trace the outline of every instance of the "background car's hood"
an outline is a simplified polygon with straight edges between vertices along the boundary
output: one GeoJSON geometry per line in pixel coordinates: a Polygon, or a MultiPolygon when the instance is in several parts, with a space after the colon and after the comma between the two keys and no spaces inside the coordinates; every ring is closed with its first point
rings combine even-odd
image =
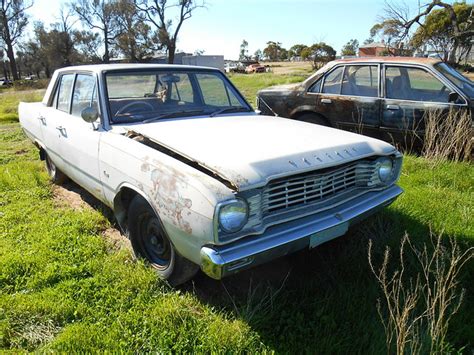
{"type": "Polygon", "coordinates": [[[390,154],[396,149],[390,145],[381,141],[352,133],[313,124],[276,117],[251,115],[228,115],[230,116],[202,117],[169,120],[130,126],[128,128],[177,153],[196,162],[223,177],[240,190],[263,185],[271,178],[322,168],[376,154],[390,154]]]}
{"type": "Polygon", "coordinates": [[[289,84],[273,86],[263,89],[258,92],[258,94],[269,92],[273,94],[278,93],[285,93],[285,94],[298,91],[298,90],[301,86],[301,83],[297,83],[295,84],[289,84]]]}

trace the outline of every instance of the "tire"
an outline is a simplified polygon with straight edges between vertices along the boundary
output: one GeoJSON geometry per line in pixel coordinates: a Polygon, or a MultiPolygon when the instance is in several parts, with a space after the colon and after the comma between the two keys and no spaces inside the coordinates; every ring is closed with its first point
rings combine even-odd
{"type": "Polygon", "coordinates": [[[167,280],[171,286],[177,286],[191,279],[198,271],[199,267],[178,254],[166,233],[160,220],[146,200],[140,196],[135,196],[130,205],[128,211],[128,217],[129,235],[135,257],[145,259],[156,272],[160,278],[167,280]]]}
{"type": "Polygon", "coordinates": [[[306,113],[296,117],[296,120],[315,124],[324,126],[331,127],[331,126],[327,120],[323,117],[317,114],[313,113],[306,113]]]}
{"type": "Polygon", "coordinates": [[[60,185],[67,181],[67,176],[60,170],[56,166],[52,160],[50,158],[48,154],[45,154],[45,158],[46,168],[49,176],[51,180],[54,184],[60,185]]]}

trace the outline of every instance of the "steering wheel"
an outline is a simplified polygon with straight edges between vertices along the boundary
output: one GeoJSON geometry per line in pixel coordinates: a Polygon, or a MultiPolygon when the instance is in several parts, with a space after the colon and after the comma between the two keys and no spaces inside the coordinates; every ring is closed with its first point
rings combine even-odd
{"type": "Polygon", "coordinates": [[[141,101],[133,101],[120,108],[115,114],[116,115],[121,115],[125,113],[131,114],[136,113],[138,113],[146,111],[152,111],[155,109],[154,108],[150,103],[141,101]],[[142,106],[142,108],[139,107],[142,106]]]}

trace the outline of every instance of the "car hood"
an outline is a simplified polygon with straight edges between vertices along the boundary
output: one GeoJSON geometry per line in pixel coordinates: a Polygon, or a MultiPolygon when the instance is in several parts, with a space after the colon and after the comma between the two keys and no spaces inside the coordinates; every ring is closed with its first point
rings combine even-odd
{"type": "Polygon", "coordinates": [[[182,156],[186,162],[190,160],[226,180],[238,191],[265,185],[270,179],[331,166],[373,155],[386,155],[394,152],[395,148],[385,142],[345,131],[288,119],[276,117],[252,115],[227,115],[212,117],[208,116],[182,119],[173,119],[144,124],[140,124],[126,127],[128,130],[146,137],[157,144],[182,156]]]}

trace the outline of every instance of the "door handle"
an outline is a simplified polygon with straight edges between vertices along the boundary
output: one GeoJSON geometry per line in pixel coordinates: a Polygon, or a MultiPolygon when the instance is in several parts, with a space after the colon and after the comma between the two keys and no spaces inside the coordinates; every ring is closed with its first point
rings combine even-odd
{"type": "Polygon", "coordinates": [[[322,100],[321,98],[321,103],[324,104],[331,104],[332,102],[332,100],[331,99],[323,98],[322,100]]]}
{"type": "Polygon", "coordinates": [[[56,128],[64,137],[65,135],[66,130],[65,128],[61,126],[57,126],[56,128]]]}
{"type": "Polygon", "coordinates": [[[41,116],[40,116],[36,118],[40,121],[42,121],[40,122],[44,125],[46,125],[46,122],[45,117],[41,116]]]}
{"type": "Polygon", "coordinates": [[[397,105],[389,104],[390,105],[386,105],[386,109],[389,110],[398,110],[401,108],[397,105]]]}

